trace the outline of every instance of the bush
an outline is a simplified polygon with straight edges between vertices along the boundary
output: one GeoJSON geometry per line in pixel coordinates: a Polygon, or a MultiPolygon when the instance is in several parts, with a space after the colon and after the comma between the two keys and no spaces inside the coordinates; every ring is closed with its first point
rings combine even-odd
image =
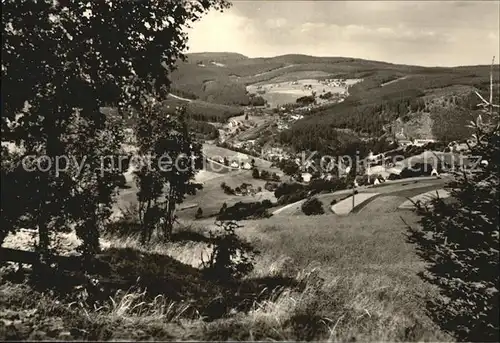
{"type": "Polygon", "coordinates": [[[280,178],[274,171],[271,176],[271,180],[274,181],[279,182],[280,180],[280,178]]]}
{"type": "Polygon", "coordinates": [[[223,206],[222,204],[220,211],[219,209],[219,214],[222,214],[226,212],[227,208],[227,203],[225,202],[224,201],[223,206]]]}
{"type": "Polygon", "coordinates": [[[253,168],[252,171],[252,177],[256,179],[259,179],[260,178],[260,174],[258,169],[257,168],[253,168]]]}
{"type": "Polygon", "coordinates": [[[423,176],[430,176],[434,167],[430,164],[418,163],[414,164],[411,168],[407,167],[402,170],[400,176],[402,178],[418,177],[423,176]]]}
{"type": "Polygon", "coordinates": [[[250,273],[254,267],[254,258],[259,252],[253,246],[236,235],[235,229],[241,227],[235,222],[220,222],[215,224],[219,227],[223,229],[221,233],[217,232],[210,232],[210,237],[212,252],[208,260],[202,262],[202,267],[203,271],[209,278],[221,281],[229,281],[235,279],[240,279],[250,273]]]}
{"type": "Polygon", "coordinates": [[[322,179],[316,178],[318,179],[314,179],[308,184],[308,189],[310,189],[313,194],[322,193],[328,193],[343,189],[347,188],[346,187],[344,180],[340,179],[336,179],[328,180],[322,179]]]}
{"type": "Polygon", "coordinates": [[[195,215],[195,218],[198,219],[202,218],[203,214],[203,211],[201,207],[199,207],[195,215]]]}
{"type": "Polygon", "coordinates": [[[301,184],[297,183],[282,183],[276,188],[275,193],[274,192],[276,198],[278,199],[284,195],[288,195],[292,193],[295,193],[299,191],[305,190],[305,186],[301,184]]]}
{"type": "Polygon", "coordinates": [[[401,176],[398,174],[391,173],[388,177],[387,179],[390,180],[396,180],[401,179],[401,176]]]}
{"type": "Polygon", "coordinates": [[[218,220],[240,220],[252,218],[264,218],[272,216],[270,215],[267,210],[272,207],[272,203],[268,200],[265,200],[261,202],[247,202],[249,203],[238,202],[232,206],[227,208],[223,211],[221,211],[217,217],[218,220]]]}
{"type": "Polygon", "coordinates": [[[324,210],[322,204],[316,197],[313,197],[308,199],[302,204],[301,208],[303,213],[307,215],[317,215],[324,214],[324,210]]]}
{"type": "Polygon", "coordinates": [[[231,195],[235,195],[236,191],[236,190],[233,189],[224,182],[222,184],[221,182],[221,187],[225,194],[231,195]]]}
{"type": "Polygon", "coordinates": [[[260,173],[260,178],[264,180],[270,180],[271,176],[269,172],[265,170],[262,170],[260,173]]]}
{"type": "Polygon", "coordinates": [[[299,97],[296,101],[297,104],[306,105],[313,104],[315,101],[315,97],[313,96],[302,96],[304,97],[299,97]]]}
{"type": "Polygon", "coordinates": [[[269,191],[274,192],[278,187],[278,183],[274,182],[266,182],[264,186],[264,190],[265,189],[269,191]]]}

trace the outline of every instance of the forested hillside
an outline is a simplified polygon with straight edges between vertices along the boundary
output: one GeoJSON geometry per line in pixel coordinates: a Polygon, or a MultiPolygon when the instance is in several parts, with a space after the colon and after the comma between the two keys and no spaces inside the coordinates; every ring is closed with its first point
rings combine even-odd
{"type": "MultiPolygon", "coordinates": [[[[270,58],[252,58],[232,53],[199,53],[187,55],[187,60],[178,64],[177,69],[171,75],[172,93],[186,98],[199,100],[186,104],[189,118],[198,121],[213,121],[224,122],[230,117],[240,114],[240,106],[252,104],[252,100],[246,89],[246,85],[269,82],[283,82],[296,80],[298,75],[304,78],[323,78],[364,79],[348,89],[350,94],[344,102],[319,108],[313,108],[305,118],[296,122],[287,130],[281,132],[277,139],[281,144],[300,149],[318,150],[336,145],[379,137],[383,135],[393,135],[402,130],[408,138],[435,138],[446,141],[459,140],[469,135],[469,131],[461,123],[470,118],[474,118],[478,99],[474,91],[486,92],[489,80],[489,66],[471,66],[448,68],[439,67],[435,68],[401,65],[343,57],[317,57],[302,55],[287,55],[270,58]]],[[[496,64],[494,74],[494,83],[499,84],[499,69],[496,64]]]]}
{"type": "MultiPolygon", "coordinates": [[[[394,134],[395,130],[390,129],[396,121],[407,122],[419,114],[427,114],[432,121],[432,128],[429,134],[438,139],[448,141],[462,139],[469,136],[469,131],[462,125],[466,120],[476,117],[478,98],[473,91],[486,92],[489,80],[488,67],[466,67],[454,69],[430,69],[428,73],[412,75],[381,87],[381,83],[386,82],[392,78],[397,80],[397,74],[392,76],[387,72],[374,74],[350,89],[350,96],[342,103],[312,111],[310,115],[298,121],[288,130],[281,134],[280,139],[283,144],[291,144],[294,148],[309,149],[322,148],[318,141],[334,144],[337,137],[332,133],[336,128],[349,129],[359,135],[375,137],[385,134],[394,134]]],[[[498,67],[494,77],[498,85],[498,67]]]]}

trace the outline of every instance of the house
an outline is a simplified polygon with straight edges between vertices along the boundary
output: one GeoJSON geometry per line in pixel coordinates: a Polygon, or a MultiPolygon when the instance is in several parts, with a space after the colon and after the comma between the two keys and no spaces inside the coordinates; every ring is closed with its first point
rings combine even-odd
{"type": "Polygon", "coordinates": [[[375,185],[381,184],[380,183],[379,178],[375,178],[374,182],[372,183],[375,185]]]}
{"type": "Polygon", "coordinates": [[[244,165],[243,166],[242,168],[246,170],[248,170],[252,169],[252,167],[250,163],[246,162],[242,164],[244,165]]]}
{"type": "Polygon", "coordinates": [[[239,168],[239,166],[237,162],[236,161],[232,161],[234,162],[231,162],[230,166],[233,168],[239,168]]]}
{"type": "Polygon", "coordinates": [[[409,140],[398,140],[398,145],[401,147],[405,147],[413,145],[413,142],[409,140]]]}
{"type": "Polygon", "coordinates": [[[431,176],[439,176],[439,174],[435,168],[433,168],[431,174],[431,176]]]}
{"type": "Polygon", "coordinates": [[[432,139],[415,139],[413,143],[415,145],[420,147],[425,145],[429,143],[433,143],[436,141],[432,139]]]}
{"type": "Polygon", "coordinates": [[[301,176],[302,176],[302,180],[307,183],[309,183],[311,179],[312,175],[313,174],[307,173],[302,173],[301,176]]]}

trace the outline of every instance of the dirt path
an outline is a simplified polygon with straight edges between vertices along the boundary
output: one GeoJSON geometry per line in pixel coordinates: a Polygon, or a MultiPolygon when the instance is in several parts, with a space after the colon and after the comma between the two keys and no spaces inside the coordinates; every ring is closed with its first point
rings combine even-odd
{"type": "Polygon", "coordinates": [[[399,78],[386,82],[381,84],[381,87],[383,87],[390,84],[394,83],[398,81],[406,79],[409,76],[404,76],[399,78]]]}
{"type": "Polygon", "coordinates": [[[188,102],[192,102],[194,100],[186,98],[185,98],[175,95],[171,93],[169,93],[169,97],[170,96],[176,99],[188,102]]]}

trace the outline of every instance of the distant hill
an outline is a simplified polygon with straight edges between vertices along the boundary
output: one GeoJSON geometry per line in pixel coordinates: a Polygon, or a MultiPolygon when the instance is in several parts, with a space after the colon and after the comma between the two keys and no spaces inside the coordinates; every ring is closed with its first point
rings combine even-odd
{"type": "MultiPolygon", "coordinates": [[[[488,89],[490,66],[486,65],[453,67],[427,67],[404,65],[346,57],[320,57],[294,54],[265,58],[251,58],[235,53],[188,53],[186,62],[179,62],[175,71],[170,75],[173,94],[191,99],[196,99],[200,108],[204,102],[237,107],[251,104],[246,86],[251,84],[293,81],[298,77],[323,78],[360,78],[364,80],[349,89],[349,96],[344,102],[312,111],[310,116],[298,121],[288,130],[282,133],[278,140],[284,145],[291,145],[297,148],[316,148],[324,143],[337,144],[339,135],[331,135],[335,130],[342,129],[352,132],[352,139],[363,137],[378,137],[382,135],[393,135],[402,129],[410,138],[422,138],[459,139],[470,134],[461,128],[465,120],[474,117],[477,101],[474,91],[486,93],[488,89]]],[[[497,64],[494,71],[494,83],[498,87],[500,70],[497,64]]],[[[220,122],[237,111],[225,110],[219,117],[220,122]]]]}

